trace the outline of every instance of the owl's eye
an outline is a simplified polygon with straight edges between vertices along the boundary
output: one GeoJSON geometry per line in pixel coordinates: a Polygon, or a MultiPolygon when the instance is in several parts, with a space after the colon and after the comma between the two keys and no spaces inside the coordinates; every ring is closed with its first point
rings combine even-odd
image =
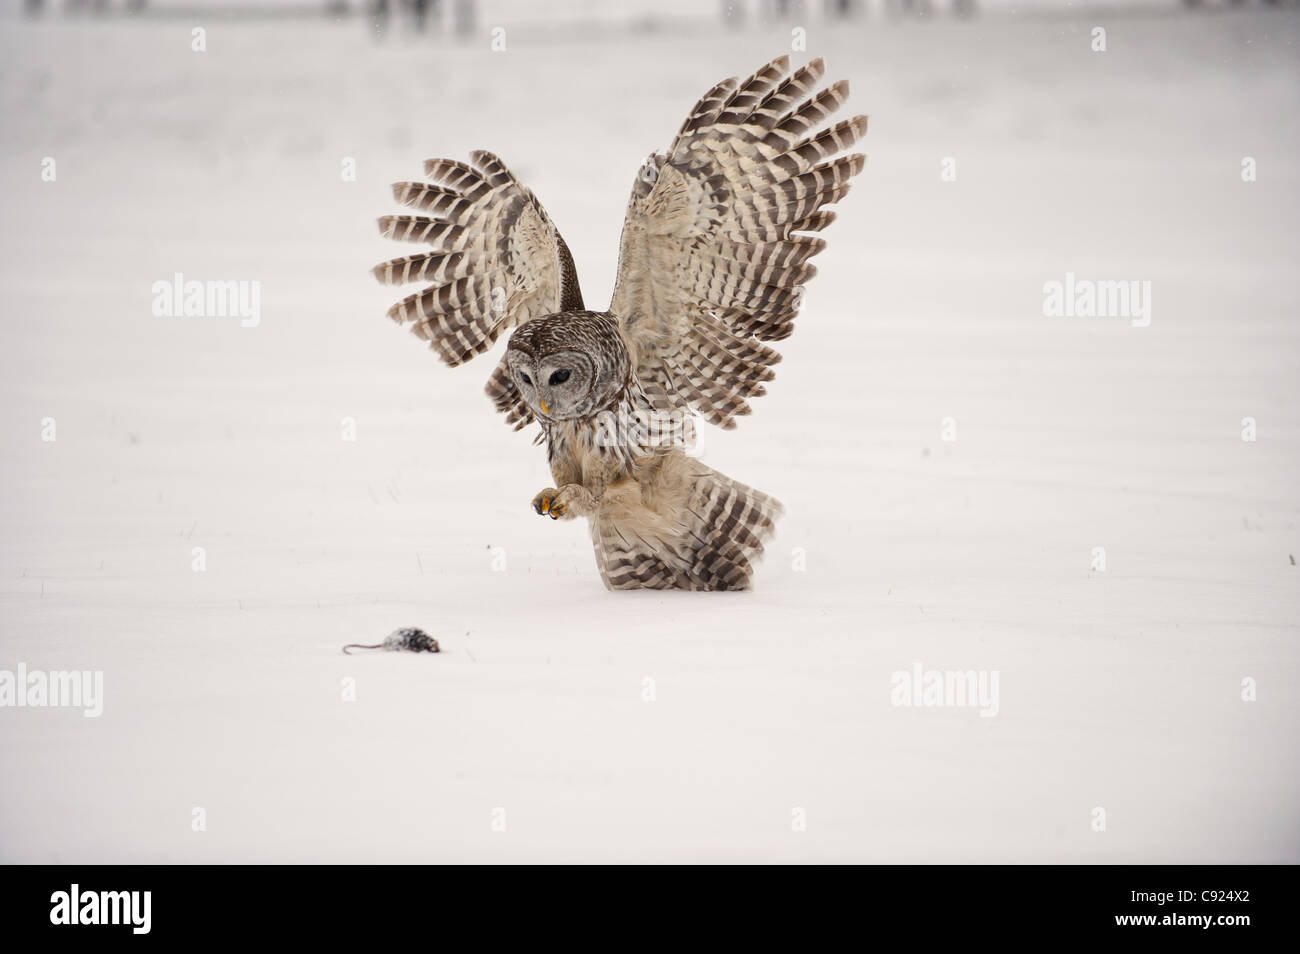
{"type": "Polygon", "coordinates": [[[565,369],[555,371],[550,377],[548,383],[552,386],[564,383],[570,378],[571,372],[565,369]]]}
{"type": "Polygon", "coordinates": [[[520,376],[525,384],[531,385],[532,381],[529,375],[525,372],[521,372],[520,376]]]}

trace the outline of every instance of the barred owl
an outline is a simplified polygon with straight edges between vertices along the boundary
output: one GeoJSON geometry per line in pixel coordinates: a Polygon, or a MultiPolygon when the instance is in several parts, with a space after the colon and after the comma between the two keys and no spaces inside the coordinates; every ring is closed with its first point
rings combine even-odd
{"type": "Polygon", "coordinates": [[[784,55],[743,80],[732,78],[715,85],[695,106],[667,151],[650,156],[636,177],[624,224],[614,296],[607,311],[586,310],[570,251],[539,202],[491,152],[473,152],[469,164],[440,158],[426,162],[427,183],[396,183],[394,198],[421,214],[384,216],[378,224],[386,237],[430,245],[432,250],[380,264],[373,273],[383,283],[425,282],[428,286],[392,306],[389,317],[412,328],[448,366],[457,366],[488,350],[508,328],[514,330],[485,390],[515,430],[538,423],[554,482],[531,501],[536,512],[555,520],[587,517],[601,579],[609,589],[748,590],[755,564],[783,509],[777,500],[710,468],[686,453],[695,415],[730,430],[771,379],[780,355],[767,344],[790,336],[803,285],[816,273],[810,259],[826,246],[816,234],[835,218],[825,206],[841,199],[865,163],[860,154],[837,157],[866,133],[867,119],[860,115],[820,129],[848,97],[846,81],[816,89],[824,70],[820,58],[792,72],[784,55]]]}

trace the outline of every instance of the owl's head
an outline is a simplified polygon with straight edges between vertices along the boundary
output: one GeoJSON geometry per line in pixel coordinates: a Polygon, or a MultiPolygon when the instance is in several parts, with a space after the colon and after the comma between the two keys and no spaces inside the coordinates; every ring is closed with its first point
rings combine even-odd
{"type": "Polygon", "coordinates": [[[532,320],[519,327],[512,336],[507,347],[506,362],[513,384],[535,416],[547,422],[590,418],[611,405],[628,383],[631,368],[628,353],[616,324],[608,315],[592,312],[566,312],[532,320]]]}

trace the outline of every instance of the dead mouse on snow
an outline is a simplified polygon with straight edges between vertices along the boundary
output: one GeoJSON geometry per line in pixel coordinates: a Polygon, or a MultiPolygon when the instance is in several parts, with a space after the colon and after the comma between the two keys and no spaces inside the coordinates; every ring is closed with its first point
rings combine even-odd
{"type": "Polygon", "coordinates": [[[382,643],[370,645],[358,644],[348,644],[343,647],[343,653],[350,654],[350,649],[356,649],[417,652],[441,652],[437,640],[431,637],[419,628],[400,628],[391,633],[382,643]]]}

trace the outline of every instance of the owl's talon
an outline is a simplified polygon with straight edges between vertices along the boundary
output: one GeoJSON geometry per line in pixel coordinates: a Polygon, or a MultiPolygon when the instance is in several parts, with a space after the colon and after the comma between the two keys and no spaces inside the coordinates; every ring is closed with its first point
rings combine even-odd
{"type": "Polygon", "coordinates": [[[533,500],[533,509],[540,515],[548,516],[555,520],[582,515],[589,512],[592,505],[591,495],[580,485],[568,484],[562,489],[549,488],[539,493],[533,500]]]}
{"type": "Polygon", "coordinates": [[[588,515],[592,512],[595,501],[590,492],[580,484],[570,483],[559,490],[550,501],[549,514],[553,520],[568,519],[588,515]]]}

